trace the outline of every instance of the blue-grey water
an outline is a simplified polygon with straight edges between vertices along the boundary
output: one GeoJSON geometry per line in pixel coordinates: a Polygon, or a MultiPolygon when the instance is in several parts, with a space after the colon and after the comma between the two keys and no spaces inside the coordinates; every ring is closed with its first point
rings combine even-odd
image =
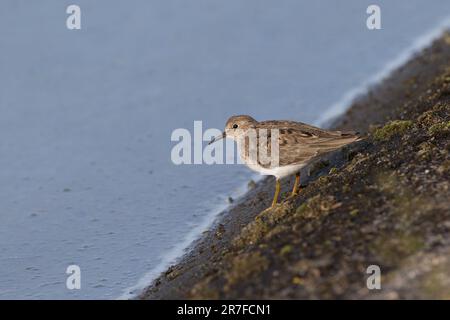
{"type": "Polygon", "coordinates": [[[128,288],[151,280],[152,270],[158,271],[208,224],[215,212],[226,206],[226,197],[240,192],[253,173],[238,165],[173,165],[170,158],[172,131],[177,128],[193,129],[193,120],[202,120],[205,128],[221,128],[231,114],[249,114],[258,119],[290,119],[316,123],[331,106],[379,72],[390,62],[450,14],[450,0],[376,1],[381,8],[382,30],[366,29],[366,7],[375,1],[355,0],[339,1],[200,0],[180,1],[43,0],[37,1],[2,0],[0,4],[0,298],[88,298],[118,298],[128,288]],[[81,290],[66,289],[66,267],[72,263],[81,267],[81,290]],[[67,30],[66,9],[70,3],[81,6],[81,30],[67,30]]]}

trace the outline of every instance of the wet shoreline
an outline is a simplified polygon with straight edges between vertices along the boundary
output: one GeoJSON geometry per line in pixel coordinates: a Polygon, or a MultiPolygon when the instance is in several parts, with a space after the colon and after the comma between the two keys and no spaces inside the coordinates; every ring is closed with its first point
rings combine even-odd
{"type": "MultiPolygon", "coordinates": [[[[302,176],[307,178],[302,183],[305,187],[299,197],[285,201],[273,210],[265,210],[270,204],[274,180],[270,177],[263,179],[241,199],[218,217],[215,226],[193,245],[193,249],[156,279],[138,298],[145,299],[216,298],[372,298],[371,293],[363,287],[364,267],[375,262],[388,272],[387,289],[377,293],[377,297],[386,298],[419,297],[441,298],[442,288],[427,290],[435,276],[447,279],[448,274],[442,271],[448,262],[441,253],[447,251],[447,232],[445,228],[437,230],[422,220],[426,217],[437,225],[447,221],[448,209],[448,185],[446,164],[449,158],[445,123],[448,119],[448,99],[447,94],[450,62],[450,34],[445,35],[354,102],[345,114],[333,122],[332,127],[339,129],[354,129],[368,134],[369,138],[324,158],[304,170],[302,176]],[[417,273],[422,284],[409,285],[400,271],[414,269],[414,263],[432,257],[438,263],[417,273]],[[441,150],[435,160],[427,158],[437,150],[441,150]],[[427,126],[434,127],[435,131],[427,131],[427,126]],[[443,238],[436,243],[436,234],[443,238]],[[420,209],[416,213],[411,204],[420,209]]],[[[282,194],[290,189],[294,179],[284,179],[282,187],[282,194]]]]}

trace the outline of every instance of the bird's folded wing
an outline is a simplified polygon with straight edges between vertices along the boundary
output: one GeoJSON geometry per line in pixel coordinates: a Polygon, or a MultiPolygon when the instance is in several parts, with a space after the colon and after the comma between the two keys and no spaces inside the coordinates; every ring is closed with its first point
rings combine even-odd
{"type": "MultiPolygon", "coordinates": [[[[352,132],[326,131],[318,128],[303,124],[297,125],[299,123],[290,123],[284,128],[280,128],[278,133],[279,155],[279,165],[282,166],[299,164],[303,164],[320,155],[340,148],[345,145],[357,140],[359,137],[352,132]]],[[[267,140],[267,148],[270,153],[272,148],[270,136],[267,140]]],[[[271,165],[263,165],[266,167],[271,165]]]]}

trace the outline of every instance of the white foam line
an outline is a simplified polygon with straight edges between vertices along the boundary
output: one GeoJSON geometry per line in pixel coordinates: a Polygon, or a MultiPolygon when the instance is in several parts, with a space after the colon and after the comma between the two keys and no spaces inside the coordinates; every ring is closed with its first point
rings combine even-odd
{"type": "Polygon", "coordinates": [[[394,59],[389,61],[380,71],[369,78],[360,85],[348,91],[335,103],[314,122],[314,125],[319,126],[324,126],[331,120],[342,114],[350,107],[352,102],[359,96],[368,92],[369,88],[378,83],[379,83],[388,76],[396,69],[397,69],[411,59],[414,55],[422,50],[426,47],[433,41],[439,37],[445,29],[450,28],[450,17],[448,17],[443,20],[435,27],[429,31],[415,39],[411,45],[400,53],[394,59]]]}
{"type": "MultiPolygon", "coordinates": [[[[165,254],[161,262],[141,278],[139,280],[137,284],[124,290],[124,292],[116,299],[122,300],[135,298],[138,295],[146,288],[163,272],[171,265],[175,264],[180,259],[183,257],[187,250],[195,241],[199,239],[204,231],[209,230],[216,220],[219,214],[225,211],[229,206],[223,198],[223,205],[220,205],[212,210],[203,220],[200,224],[193,228],[185,237],[181,243],[165,254]]],[[[232,198],[237,199],[243,196],[247,191],[247,185],[243,185],[230,195],[232,198]]],[[[250,178],[257,182],[264,177],[259,175],[254,175],[250,178]]]]}

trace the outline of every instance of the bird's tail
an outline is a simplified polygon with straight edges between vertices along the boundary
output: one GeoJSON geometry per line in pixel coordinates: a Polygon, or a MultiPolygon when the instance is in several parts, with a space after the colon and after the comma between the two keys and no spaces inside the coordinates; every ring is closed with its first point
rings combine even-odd
{"type": "Polygon", "coordinates": [[[366,137],[362,136],[361,136],[360,132],[356,131],[338,131],[341,133],[341,137],[345,138],[346,137],[350,138],[353,137],[354,137],[354,141],[353,139],[352,142],[360,141],[364,139],[366,137]]]}

